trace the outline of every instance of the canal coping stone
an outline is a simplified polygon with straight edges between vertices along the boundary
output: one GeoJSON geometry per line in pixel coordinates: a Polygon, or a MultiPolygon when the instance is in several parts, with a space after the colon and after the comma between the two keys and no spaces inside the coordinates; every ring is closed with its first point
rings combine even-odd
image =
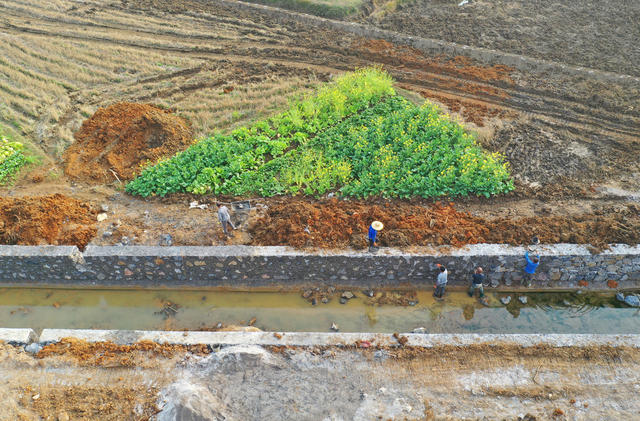
{"type": "MultiPolygon", "coordinates": [[[[400,345],[394,334],[370,333],[285,332],[280,332],[277,337],[274,332],[209,332],[98,330],[74,329],[44,329],[38,339],[41,344],[58,342],[64,338],[75,338],[91,342],[111,341],[117,344],[130,344],[142,341],[151,341],[162,344],[224,346],[239,345],[318,346],[352,346],[359,341],[367,341],[373,345],[390,346],[400,345]]],[[[405,345],[427,348],[442,346],[464,346],[484,344],[512,344],[523,347],[533,347],[541,344],[556,347],[582,347],[598,345],[611,346],[628,346],[640,349],[640,334],[420,334],[407,333],[402,335],[409,341],[405,345]]]]}
{"type": "Polygon", "coordinates": [[[23,344],[29,343],[36,339],[36,335],[33,329],[27,328],[0,328],[0,341],[3,342],[23,344]]]}
{"type": "MultiPolygon", "coordinates": [[[[409,257],[424,256],[430,256],[434,257],[445,256],[457,257],[462,256],[516,256],[524,254],[527,248],[520,246],[514,246],[498,244],[477,244],[456,248],[446,246],[430,248],[414,252],[410,252],[391,248],[382,248],[376,255],[372,255],[366,251],[346,250],[321,250],[305,251],[283,246],[126,246],[90,246],[82,253],[74,246],[32,246],[0,245],[0,257],[24,257],[43,256],[50,257],[78,255],[85,257],[105,257],[116,256],[139,257],[239,257],[262,256],[266,257],[277,256],[342,256],[346,257],[357,256],[383,257],[388,256],[405,256],[409,257]]],[[[531,253],[543,256],[592,256],[588,245],[562,244],[530,246],[531,253]]],[[[601,255],[640,255],[640,245],[633,246],[618,244],[600,252],[601,255]]]]}

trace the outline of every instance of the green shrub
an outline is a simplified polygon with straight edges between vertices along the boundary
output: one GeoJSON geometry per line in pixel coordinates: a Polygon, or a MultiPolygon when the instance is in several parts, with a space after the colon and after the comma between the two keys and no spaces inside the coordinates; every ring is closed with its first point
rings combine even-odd
{"type": "Polygon", "coordinates": [[[198,142],[182,153],[143,170],[140,176],[127,185],[127,192],[144,196],[181,192],[270,196],[280,194],[296,194],[317,195],[338,189],[344,196],[425,197],[452,196],[474,194],[488,196],[513,190],[508,167],[500,155],[486,152],[476,144],[473,135],[428,102],[419,108],[394,93],[390,76],[378,69],[364,69],[343,76],[322,87],[316,95],[292,104],[288,111],[245,128],[237,129],[229,135],[216,135],[198,142]]]}

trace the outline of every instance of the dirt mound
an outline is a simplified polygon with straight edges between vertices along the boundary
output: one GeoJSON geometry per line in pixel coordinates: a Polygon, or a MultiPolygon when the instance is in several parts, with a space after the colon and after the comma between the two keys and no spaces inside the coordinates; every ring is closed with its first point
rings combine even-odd
{"type": "Polygon", "coordinates": [[[105,108],[100,108],[93,116],[86,120],[75,135],[75,141],[64,154],[65,172],[69,177],[86,181],[103,183],[115,181],[116,177],[121,180],[130,180],[134,177],[141,164],[171,155],[188,147],[192,141],[192,132],[188,122],[169,111],[150,104],[118,103],[105,108]]]}
{"type": "Polygon", "coordinates": [[[381,220],[386,226],[380,233],[379,241],[382,246],[403,247],[414,245],[445,245],[460,246],[479,243],[496,243],[518,245],[529,244],[533,236],[538,236],[542,243],[564,243],[591,244],[597,247],[604,247],[610,243],[640,244],[640,206],[630,205],[622,211],[559,217],[547,216],[516,219],[502,218],[488,220],[457,211],[452,204],[436,204],[429,207],[399,202],[395,203],[371,204],[360,202],[331,200],[316,202],[292,199],[289,203],[275,204],[269,207],[265,215],[250,227],[254,245],[289,245],[294,247],[349,248],[361,249],[366,247],[366,231],[372,220],[381,220]]]}
{"type": "Polygon", "coordinates": [[[76,245],[82,250],[96,234],[96,212],[87,204],[78,200],[59,194],[49,195],[51,196],[15,198],[0,197],[0,244],[40,245],[44,244],[61,245],[76,245]]]}

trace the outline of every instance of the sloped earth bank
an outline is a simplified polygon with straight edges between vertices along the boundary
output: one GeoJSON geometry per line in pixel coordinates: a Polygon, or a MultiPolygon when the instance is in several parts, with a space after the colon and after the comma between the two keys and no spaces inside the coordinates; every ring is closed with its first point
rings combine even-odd
{"type": "Polygon", "coordinates": [[[250,229],[254,244],[265,245],[289,245],[298,247],[345,248],[363,249],[367,244],[367,228],[372,221],[379,220],[386,226],[380,233],[379,241],[382,246],[397,247],[443,245],[459,246],[478,243],[496,243],[517,245],[528,244],[535,235],[543,243],[569,243],[588,244],[603,247],[610,243],[640,244],[640,205],[631,204],[623,208],[602,213],[570,216],[542,216],[517,219],[501,217],[489,220],[456,210],[453,204],[442,204],[438,202],[432,206],[423,206],[391,201],[373,205],[354,201],[331,200],[315,202],[293,199],[286,202],[269,206],[264,216],[256,220],[250,229]]]}
{"type": "Polygon", "coordinates": [[[45,244],[62,245],[76,245],[82,250],[97,233],[96,212],[90,205],[78,200],[59,194],[55,194],[47,196],[14,198],[0,197],[0,244],[41,245],[45,244]]]}
{"type": "Polygon", "coordinates": [[[170,111],[148,104],[119,103],[99,109],[93,116],[86,120],[75,134],[75,141],[64,153],[65,174],[71,178],[94,183],[109,183],[118,180],[124,181],[133,179],[143,164],[154,162],[163,157],[171,156],[192,144],[192,134],[188,122],[170,111]]]}
{"type": "MultiPolygon", "coordinates": [[[[61,0],[53,6],[9,0],[0,3],[2,33],[10,40],[28,39],[30,57],[40,57],[45,42],[74,43],[79,48],[135,49],[142,59],[150,52],[201,60],[197,66],[181,68],[158,67],[157,76],[145,77],[119,70],[120,63],[102,86],[81,87],[63,94],[60,103],[69,107],[49,114],[50,104],[42,104],[42,127],[28,131],[47,150],[55,149],[52,138],[38,136],[61,129],[75,132],[82,120],[82,106],[103,107],[119,102],[181,104],[176,113],[190,111],[207,88],[211,95],[221,96],[227,83],[236,87],[233,96],[248,83],[257,90],[265,80],[283,80],[295,74],[314,82],[343,71],[374,64],[382,65],[395,77],[401,87],[443,104],[461,115],[470,128],[479,130],[481,143],[490,150],[503,152],[510,163],[518,189],[511,195],[497,198],[455,200],[457,208],[486,219],[555,217],[599,224],[614,210],[625,209],[627,201],[640,201],[640,83],[635,78],[610,78],[601,69],[632,74],[635,50],[627,48],[629,34],[618,31],[636,15],[634,6],[611,1],[594,13],[600,2],[562,4],[546,0],[543,16],[527,2],[510,2],[497,9],[482,0],[460,7],[439,2],[419,2],[388,14],[386,19],[402,16],[400,23],[387,27],[402,32],[431,31],[432,25],[405,25],[406,19],[426,16],[437,24],[455,22],[457,31],[437,29],[422,36],[450,37],[463,44],[474,44],[476,39],[501,41],[487,46],[568,63],[593,66],[594,70],[578,72],[559,66],[551,70],[516,71],[498,60],[478,62],[452,55],[437,56],[370,35],[364,29],[358,36],[331,25],[317,25],[283,11],[267,12],[232,2],[147,0],[135,2],[103,1],[86,4],[61,0]],[[585,16],[607,14],[606,19],[592,19],[605,29],[585,35],[585,16]],[[574,35],[597,36],[598,41],[565,48],[574,35]],[[513,25],[497,23],[511,11],[523,31],[514,34],[513,25]],[[420,10],[448,7],[447,18],[438,19],[420,10]],[[531,31],[543,35],[545,45],[529,37],[531,31]],[[478,27],[474,16],[487,16],[487,22],[478,27]],[[544,51],[531,48],[531,42],[546,46],[544,51]],[[619,47],[631,54],[610,54],[619,47]],[[578,14],[578,22],[565,17],[578,14]],[[507,27],[510,37],[499,35],[507,27]],[[534,24],[543,18],[544,26],[534,24]]],[[[174,244],[212,245],[225,243],[212,210],[186,209],[193,197],[143,201],[124,195],[111,186],[89,186],[64,177],[48,176],[61,172],[47,167],[41,177],[26,177],[0,191],[0,195],[36,196],[58,192],[98,205],[109,204],[109,219],[99,224],[99,237],[93,241],[102,244],[132,243],[157,245],[169,233],[174,244]]],[[[118,183],[108,163],[96,169],[97,174],[80,175],[80,181],[118,183]]],[[[227,242],[250,243],[248,236],[241,235],[227,242]]],[[[196,125],[208,115],[196,114],[191,123],[196,125]]],[[[13,60],[17,51],[7,49],[5,55],[13,60]]]]}
{"type": "Polygon", "coordinates": [[[529,348],[499,344],[458,347],[442,346],[430,349],[403,347],[322,347],[306,348],[234,346],[212,352],[209,348],[193,350],[168,346],[118,346],[110,343],[91,345],[70,339],[47,347],[35,357],[21,348],[0,343],[0,365],[4,379],[0,386],[0,397],[3,403],[3,418],[24,420],[77,420],[81,419],[169,421],[191,419],[260,420],[272,419],[291,420],[362,420],[507,419],[548,420],[633,419],[640,409],[640,401],[636,399],[640,368],[640,351],[632,348],[599,346],[552,348],[542,345],[529,348]]]}

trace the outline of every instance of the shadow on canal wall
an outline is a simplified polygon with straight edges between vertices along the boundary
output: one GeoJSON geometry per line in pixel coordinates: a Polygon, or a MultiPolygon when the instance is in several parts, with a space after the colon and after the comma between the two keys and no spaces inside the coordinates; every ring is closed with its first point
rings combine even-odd
{"type": "MultiPolygon", "coordinates": [[[[482,266],[492,287],[508,289],[521,287],[523,273],[525,248],[500,245],[480,244],[457,249],[435,248],[428,252],[414,253],[382,248],[377,254],[352,251],[330,252],[305,252],[283,247],[228,246],[216,247],[89,246],[83,254],[74,246],[0,246],[0,283],[11,284],[122,286],[156,287],[161,286],[226,287],[234,288],[269,287],[297,288],[307,286],[329,285],[351,287],[400,287],[430,288],[438,273],[436,264],[444,264],[449,270],[449,286],[467,286],[474,267],[482,266]]],[[[640,288],[640,246],[617,245],[599,254],[591,254],[586,246],[559,244],[532,247],[530,253],[540,255],[541,263],[532,286],[536,288],[555,288],[572,289],[587,287],[591,289],[640,288]]]]}

